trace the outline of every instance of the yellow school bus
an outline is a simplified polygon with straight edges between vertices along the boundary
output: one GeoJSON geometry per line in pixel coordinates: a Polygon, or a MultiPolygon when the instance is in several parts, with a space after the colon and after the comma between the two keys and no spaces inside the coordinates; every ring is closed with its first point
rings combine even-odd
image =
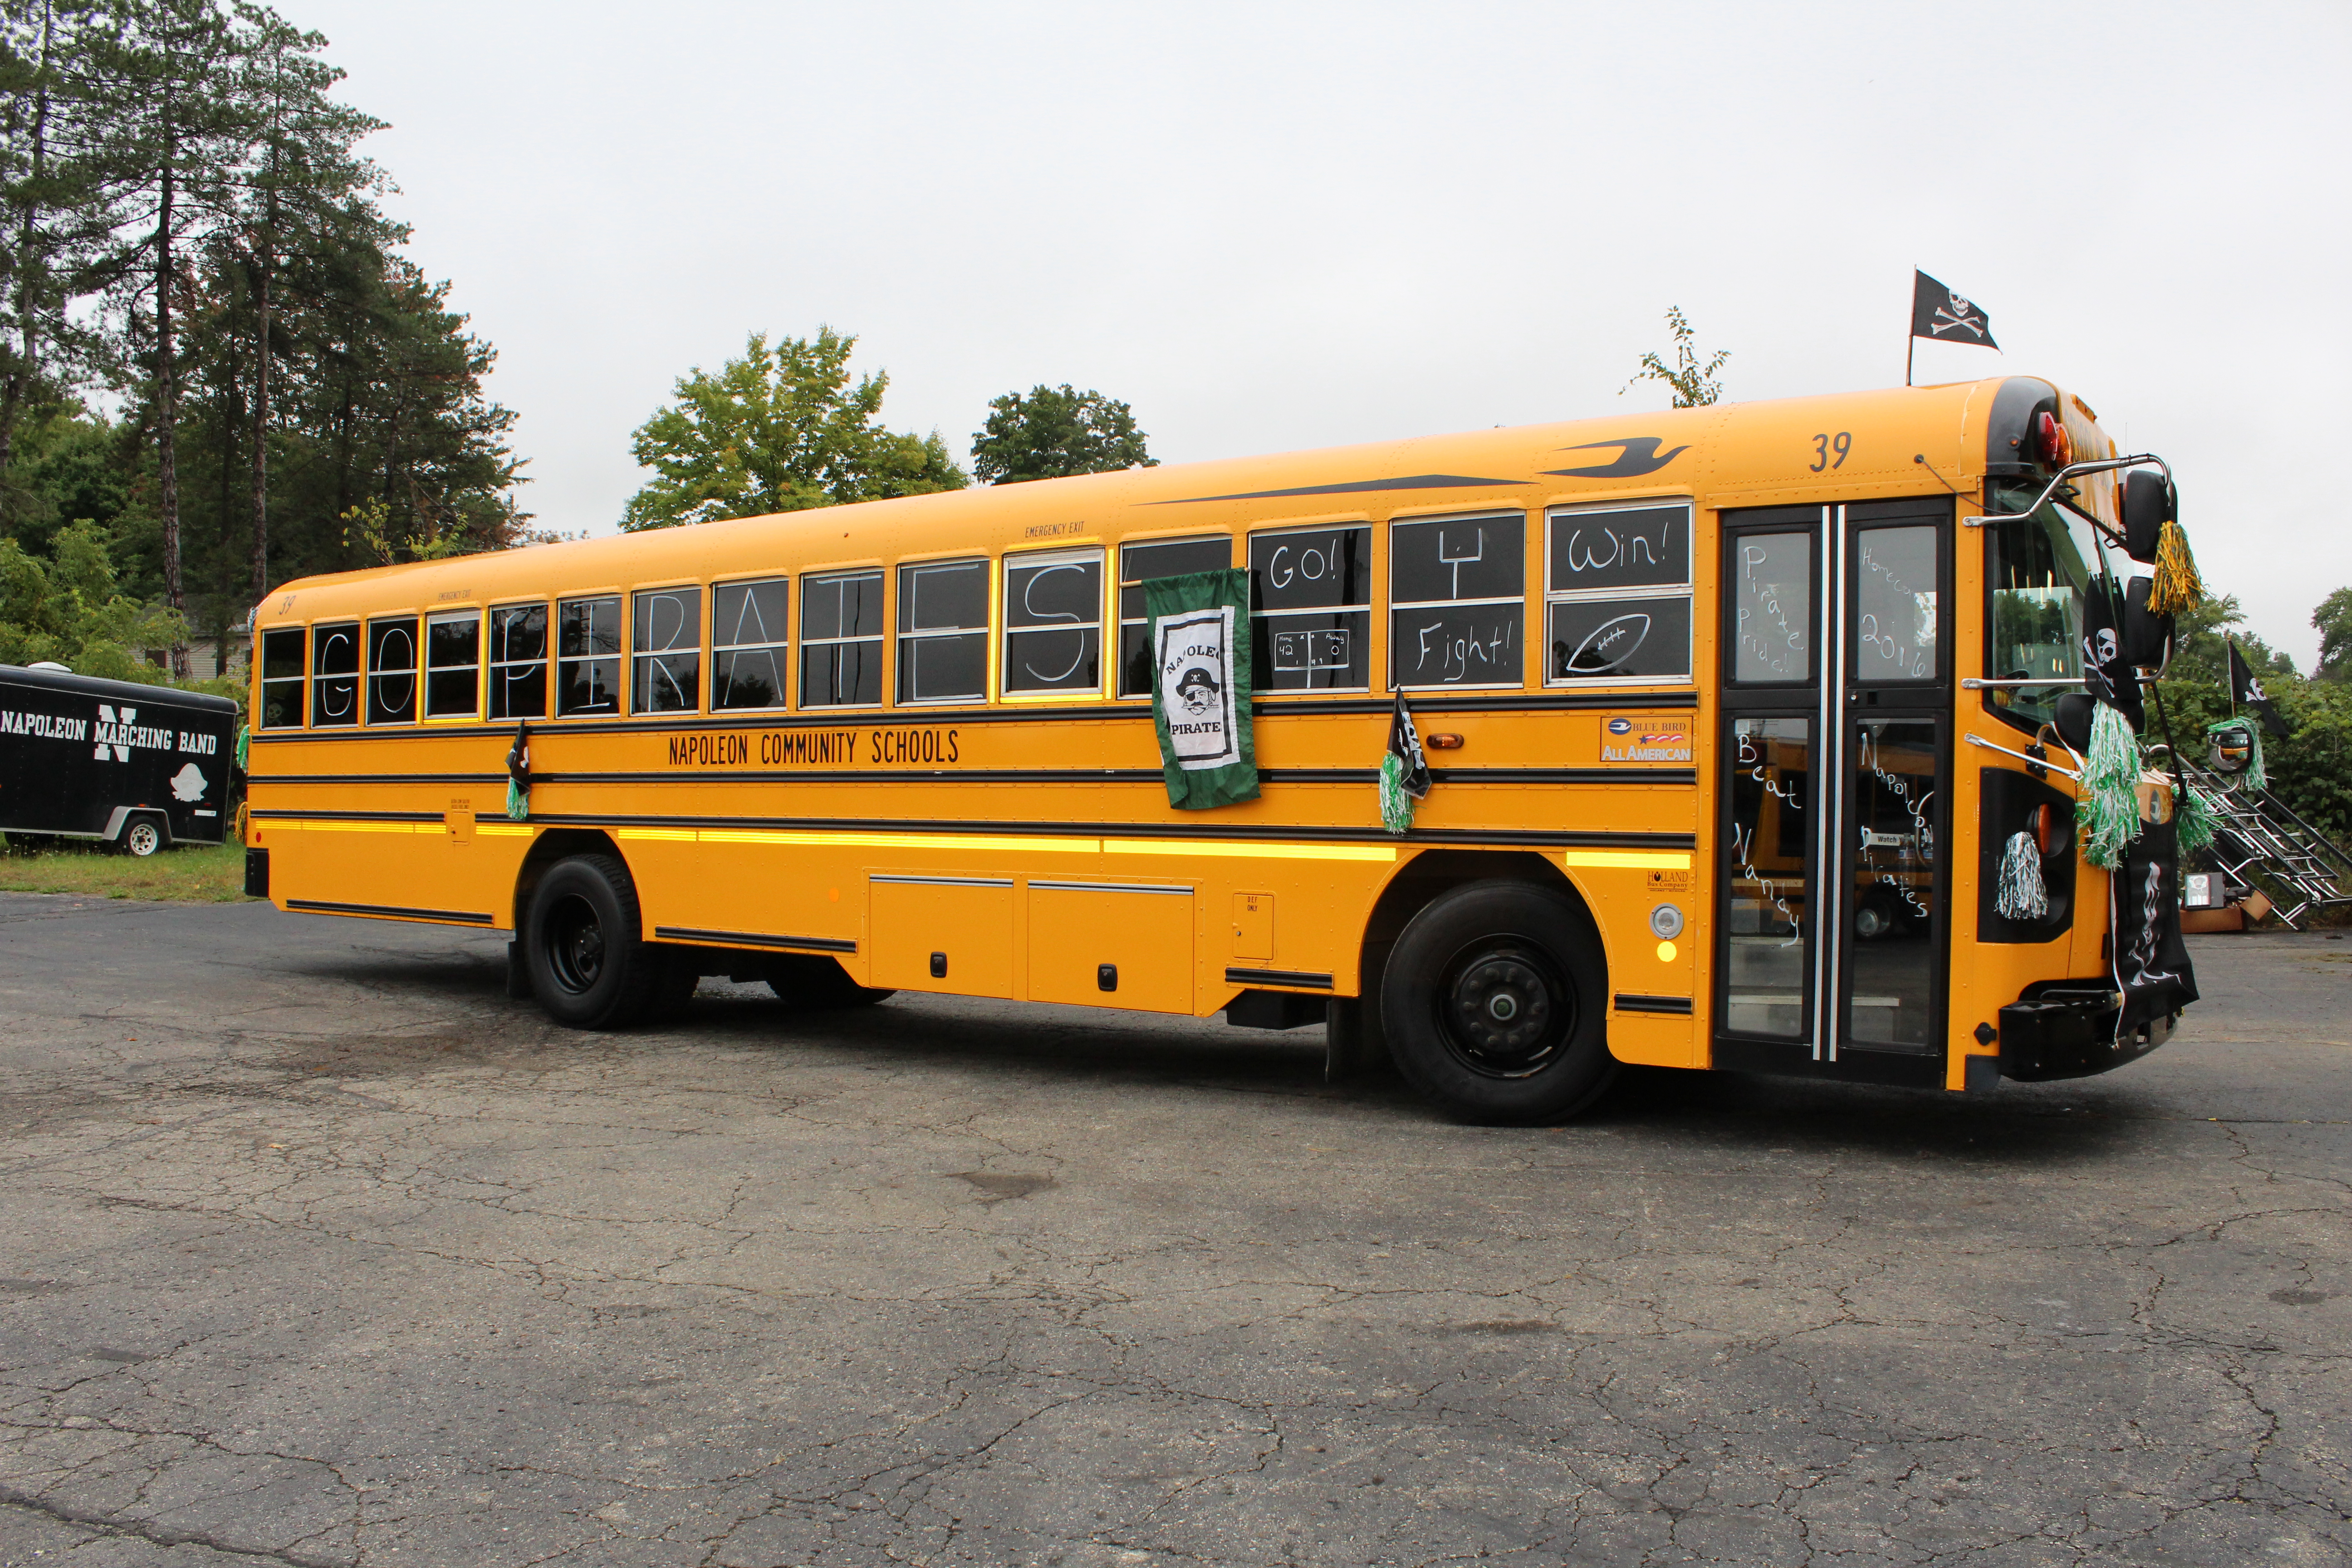
{"type": "Polygon", "coordinates": [[[2118,1029],[2105,875],[2082,859],[2054,715],[2080,681],[2084,593],[2119,542],[2122,458],[2080,398],[2034,377],[1678,410],[926,495],[319,577],[279,587],[257,610],[247,881],[282,909],[510,931],[514,981],[569,1026],[622,1027],[675,1010],[706,974],[766,979],[785,1001],[835,1006],[920,991],[1190,1015],[1275,1029],[1328,1021],[1336,1047],[1381,1050],[1451,1115],[1523,1123],[1572,1115],[1624,1064],[1749,1070],[1962,1090],[2107,1069],[2152,1047],[2168,1022],[2118,1029]],[[1209,811],[1171,808],[1153,720],[1142,583],[1215,567],[1248,572],[1258,798],[1209,811]],[[1430,750],[1433,786],[1404,833],[1384,827],[1376,783],[1400,689],[1430,750]],[[2047,912],[2003,916],[1991,886],[2003,846],[2023,829],[2041,852],[2047,912]],[[527,731],[527,810],[509,814],[509,754],[527,731]]]}

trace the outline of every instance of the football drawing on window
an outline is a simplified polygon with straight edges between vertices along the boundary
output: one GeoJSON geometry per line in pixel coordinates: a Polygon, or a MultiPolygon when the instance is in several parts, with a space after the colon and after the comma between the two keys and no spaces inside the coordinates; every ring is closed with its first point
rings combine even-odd
{"type": "Polygon", "coordinates": [[[1551,511],[1547,518],[1546,682],[1556,686],[1583,682],[1657,683],[1689,679],[1692,645],[1691,509],[1685,501],[1667,504],[1551,511]]]}

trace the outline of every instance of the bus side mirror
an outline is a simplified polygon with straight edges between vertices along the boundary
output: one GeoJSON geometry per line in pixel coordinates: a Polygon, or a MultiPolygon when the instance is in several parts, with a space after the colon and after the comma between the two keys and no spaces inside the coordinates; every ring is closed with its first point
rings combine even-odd
{"type": "Polygon", "coordinates": [[[2127,471],[2124,480],[2121,507],[2125,549],[2133,559],[2145,563],[2155,563],[2162,524],[2175,518],[2175,500],[2169,483],[2157,471],[2142,468],[2127,471]]]}
{"type": "Polygon", "coordinates": [[[2135,575],[2126,582],[2123,631],[2124,657],[2131,665],[2145,668],[2163,669],[2168,659],[2174,635],[2174,616],[2155,615],[2147,607],[2153,579],[2145,575],[2135,575]]]}

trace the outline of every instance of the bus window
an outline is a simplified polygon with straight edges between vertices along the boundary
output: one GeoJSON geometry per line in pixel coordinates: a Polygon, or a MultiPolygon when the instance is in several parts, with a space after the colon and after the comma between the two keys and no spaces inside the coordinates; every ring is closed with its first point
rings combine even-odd
{"type": "Polygon", "coordinates": [[[546,716],[548,610],[544,605],[499,606],[490,611],[491,658],[488,707],[490,719],[524,719],[546,716]]]}
{"type": "MultiPolygon", "coordinates": [[[[2049,685],[1989,689],[1983,694],[1989,710],[2030,732],[2053,718],[2058,696],[2080,687],[2085,595],[2099,554],[2090,526],[2077,512],[2046,504],[2026,521],[2001,522],[1991,526],[1987,568],[1992,632],[1985,676],[2014,679],[2047,679],[2049,685]]],[[[2008,514],[2033,499],[2030,493],[1996,490],[1992,510],[2008,514]]]]}
{"type": "Polygon", "coordinates": [[[1253,533],[1250,537],[1255,688],[1259,690],[1368,689],[1371,529],[1366,524],[1253,533]]]}
{"type": "Polygon", "coordinates": [[[1555,510],[1547,515],[1547,683],[1687,681],[1691,673],[1691,508],[1685,501],[1662,505],[1555,510]]]}
{"type": "Polygon", "coordinates": [[[1523,680],[1525,515],[1399,521],[1391,524],[1391,684],[1407,688],[1522,686],[1523,680]]]}
{"type": "Polygon", "coordinates": [[[299,728],[302,722],[305,668],[305,628],[298,626],[266,631],[262,637],[261,664],[260,729],[299,728]]]}
{"type": "Polygon", "coordinates": [[[1101,687],[1102,552],[1096,550],[1006,557],[1005,562],[1005,615],[1003,688],[1005,694],[1098,692],[1101,687]]]}
{"type": "Polygon", "coordinates": [[[1865,681],[1927,681],[1939,675],[1938,530],[1934,524],[1859,529],[1855,534],[1855,609],[1853,637],[1853,679],[1865,681]]]}
{"type": "Polygon", "coordinates": [[[1812,534],[1809,531],[1780,533],[1759,532],[1739,534],[1734,557],[1735,680],[1743,683],[1804,683],[1812,679],[1810,637],[1812,622],[1812,534]]]}
{"type": "Polygon", "coordinates": [[[802,708],[880,704],[883,625],[882,574],[878,570],[803,578],[802,592],[802,657],[799,700],[802,708]]]}
{"type": "Polygon", "coordinates": [[[473,716],[478,713],[480,659],[480,612],[470,611],[428,617],[426,625],[425,717],[473,716]]]}
{"type": "Polygon", "coordinates": [[[1186,540],[1157,540],[1122,545],[1119,553],[1119,697],[1149,697],[1152,689],[1150,649],[1142,584],[1145,580],[1231,568],[1232,544],[1229,535],[1186,540]]]}
{"type": "Polygon", "coordinates": [[[311,724],[316,728],[357,724],[360,657],[359,628],[355,624],[315,627],[311,724]]]}
{"type": "Polygon", "coordinates": [[[636,713],[695,711],[700,689],[701,592],[698,586],[642,591],[634,596],[632,627],[633,639],[632,711],[636,713]]]}
{"type": "Polygon", "coordinates": [[[787,700],[784,667],[789,658],[788,588],[784,578],[762,581],[716,584],[713,588],[713,656],[710,704],[713,710],[782,708],[787,700]]]}
{"type": "Polygon", "coordinates": [[[901,704],[986,700],[987,589],[988,562],[982,560],[916,563],[899,567],[898,700],[901,704]]]}
{"type": "Polygon", "coordinates": [[[616,596],[558,601],[558,716],[618,712],[621,600],[616,596]]]}
{"type": "Polygon", "coordinates": [[[412,723],[416,717],[417,638],[418,620],[414,616],[368,622],[368,723],[412,723]]]}

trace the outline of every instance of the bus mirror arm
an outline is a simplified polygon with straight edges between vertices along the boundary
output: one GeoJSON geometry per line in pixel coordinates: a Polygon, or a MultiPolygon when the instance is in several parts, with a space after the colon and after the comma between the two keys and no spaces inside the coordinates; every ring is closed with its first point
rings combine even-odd
{"type": "MultiPolygon", "coordinates": [[[[2152,465],[2162,470],[2168,487],[2173,480],[2168,463],[2151,453],[2125,458],[2073,464],[2061,469],[2029,506],[2016,513],[1981,515],[1962,520],[1965,527],[1976,528],[1997,523],[2027,521],[2074,477],[2152,465]]],[[[2119,533],[2094,519],[2087,519],[2118,546],[2122,542],[2119,533]]]]}
{"type": "MultiPolygon", "coordinates": [[[[2065,767],[2045,759],[2039,759],[2023,752],[1996,744],[1971,732],[1963,737],[1968,743],[2001,753],[2028,763],[2032,767],[2047,770],[2078,782],[2082,773],[2077,770],[2065,767]]],[[[2074,755],[2072,749],[2068,748],[2069,756],[2074,755]]]]}

